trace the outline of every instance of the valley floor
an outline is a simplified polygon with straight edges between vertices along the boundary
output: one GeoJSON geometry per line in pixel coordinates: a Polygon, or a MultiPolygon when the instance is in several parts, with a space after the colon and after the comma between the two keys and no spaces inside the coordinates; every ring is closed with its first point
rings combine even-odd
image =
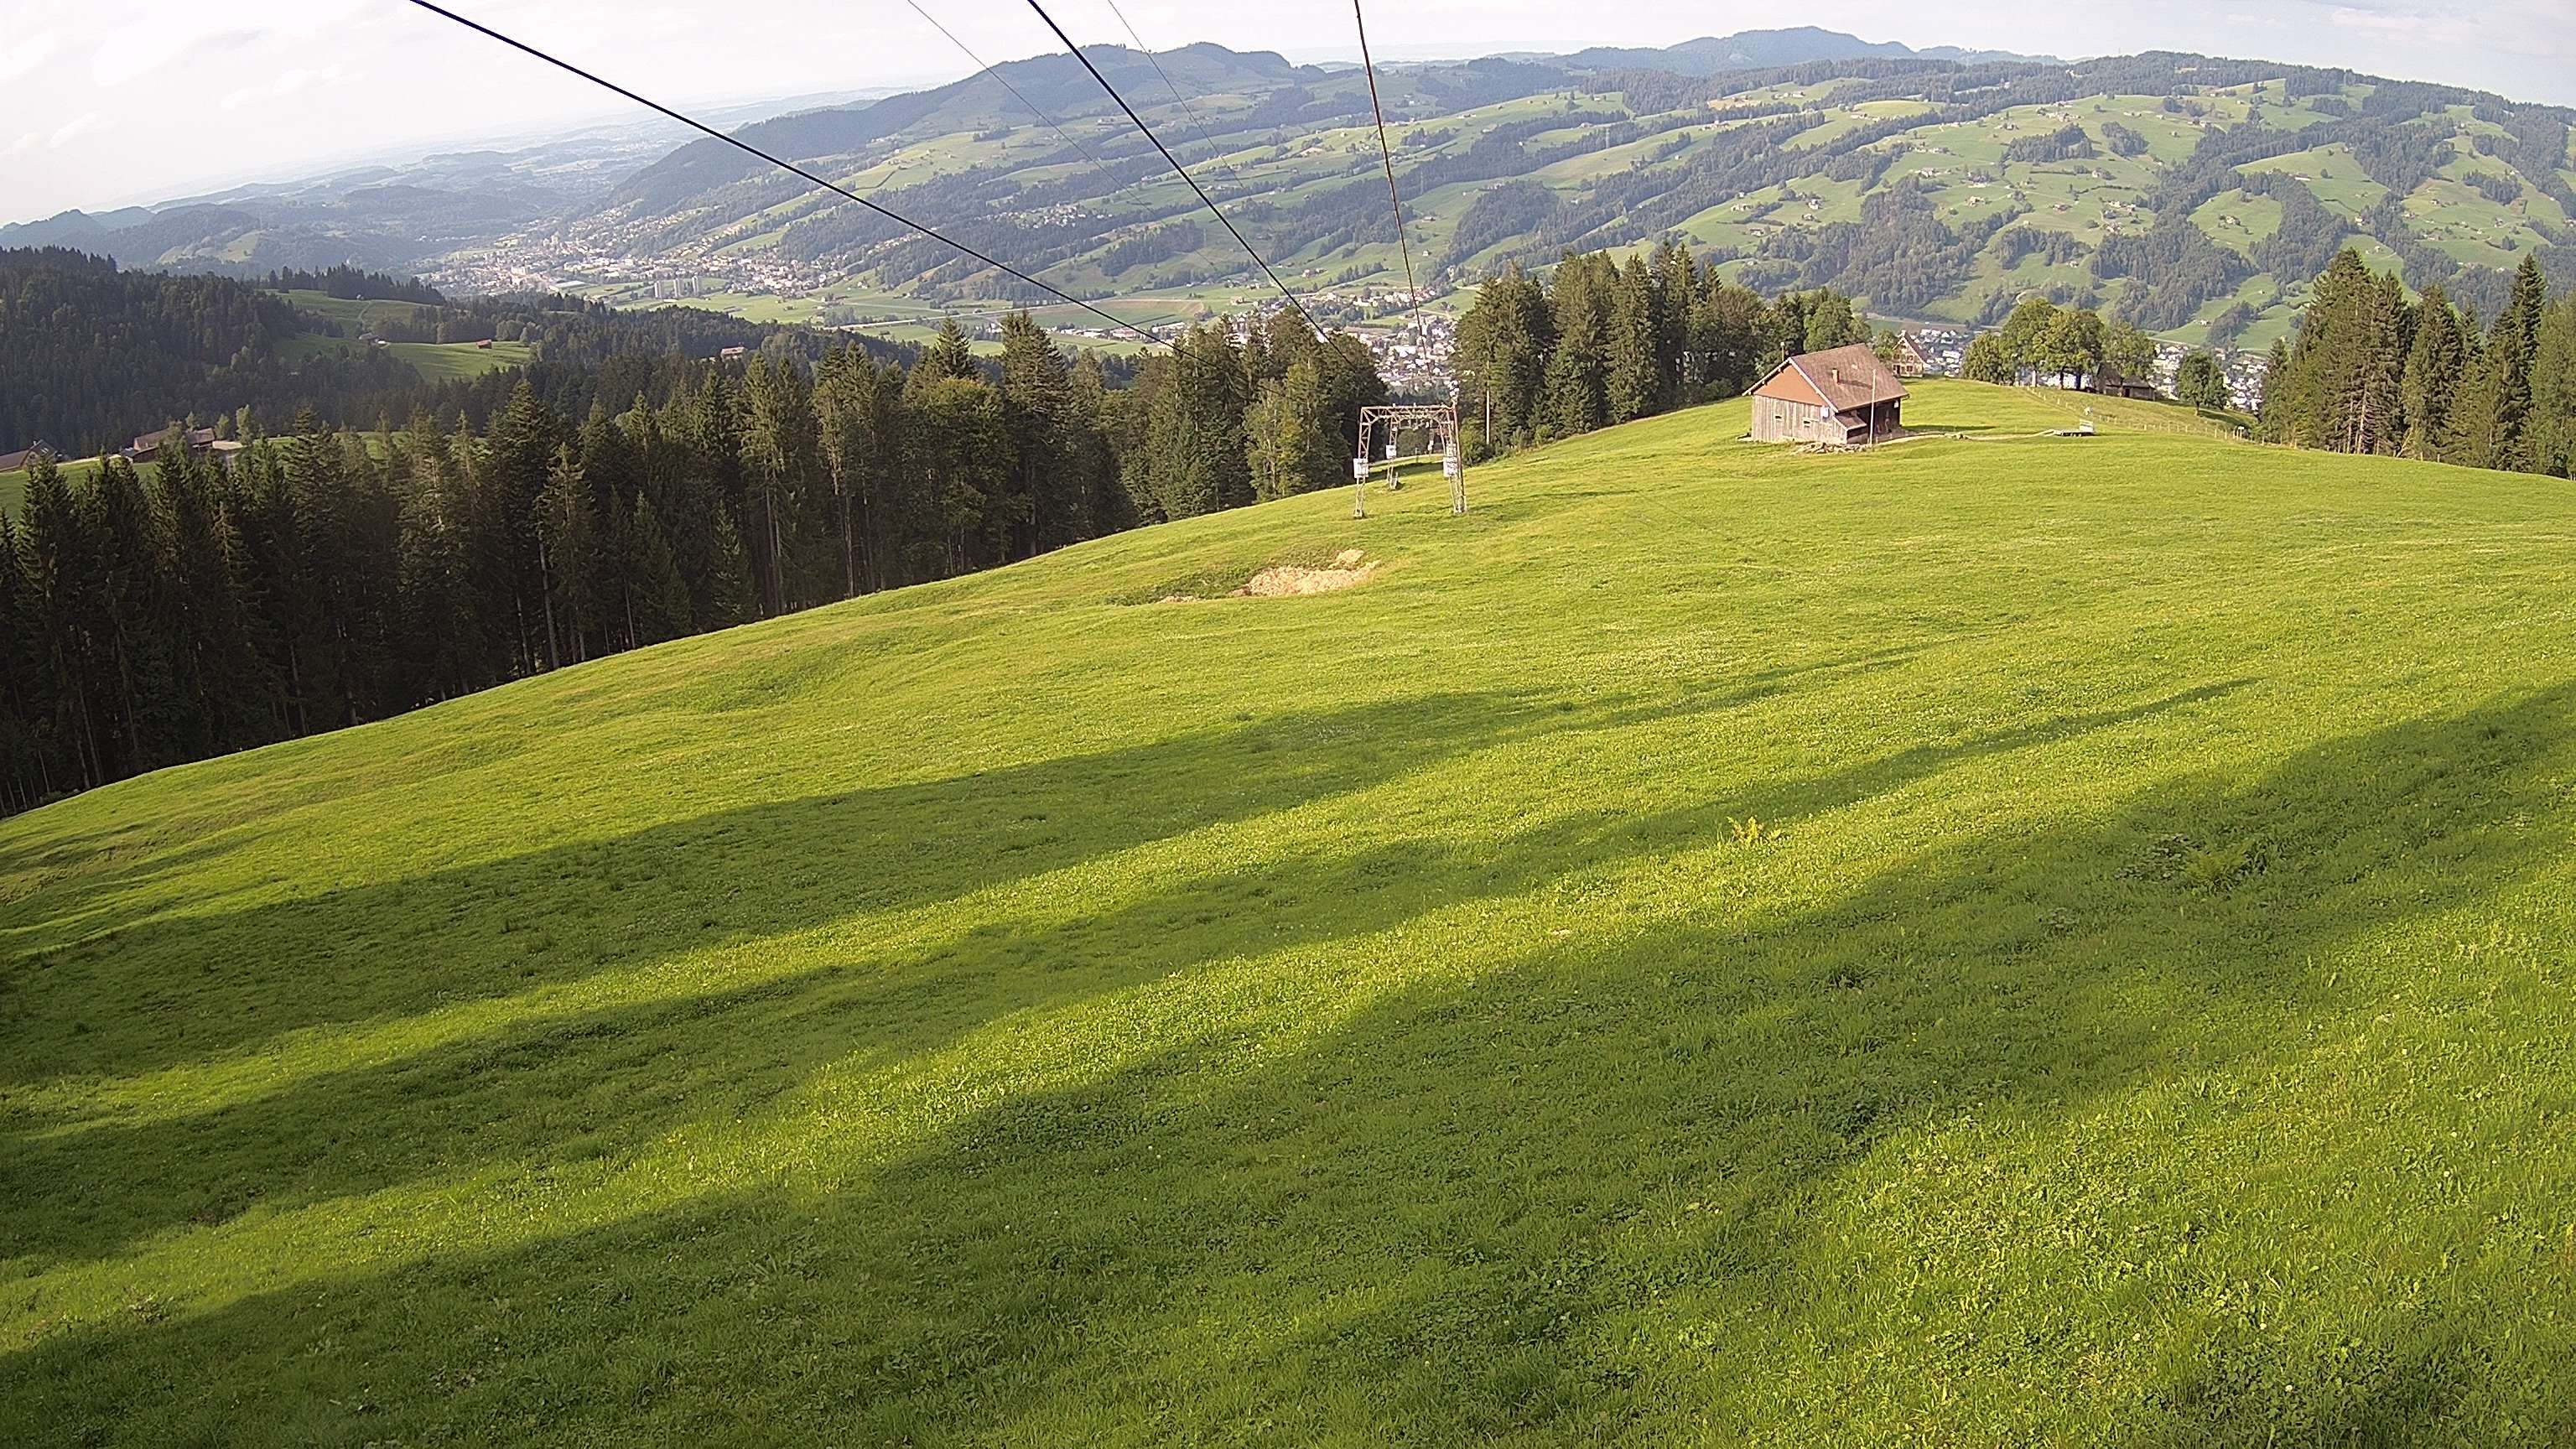
{"type": "MultiPolygon", "coordinates": [[[[1652,419],[1472,471],[1466,519],[1430,475],[1356,519],[1339,491],[1102,540],[1030,564],[621,656],[360,729],[140,778],[0,823],[0,1439],[13,1443],[2560,1443],[2576,1423],[2576,564],[2564,481],[2255,448],[2172,408],[2106,402],[2091,440],[1919,441],[1872,456],[1808,456],[1741,443],[1742,403],[1652,419]],[[1300,598],[1190,597],[1355,548],[1376,567],[1358,586],[1300,598]]],[[[2076,399],[1926,383],[1907,420],[2001,437],[2069,425],[2076,399]]]]}

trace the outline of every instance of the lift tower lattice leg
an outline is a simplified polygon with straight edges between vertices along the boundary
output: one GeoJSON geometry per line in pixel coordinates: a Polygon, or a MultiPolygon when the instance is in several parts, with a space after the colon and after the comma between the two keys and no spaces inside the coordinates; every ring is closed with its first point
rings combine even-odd
{"type": "Polygon", "coordinates": [[[1356,491],[1354,517],[1365,517],[1365,487],[1381,425],[1384,429],[1389,465],[1398,461],[1400,433],[1413,432],[1428,435],[1426,453],[1440,456],[1443,475],[1450,481],[1453,516],[1467,512],[1463,460],[1455,401],[1443,404],[1364,406],[1360,411],[1358,447],[1353,466],[1356,491]]]}

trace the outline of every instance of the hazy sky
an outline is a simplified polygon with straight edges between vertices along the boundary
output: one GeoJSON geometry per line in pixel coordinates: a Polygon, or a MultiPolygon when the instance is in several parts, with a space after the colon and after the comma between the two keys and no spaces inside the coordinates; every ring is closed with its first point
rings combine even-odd
{"type": "MultiPolygon", "coordinates": [[[[609,116],[615,99],[399,0],[87,0],[0,0],[0,221],[159,199],[260,179],[290,179],[324,162],[609,116]]],[[[1793,10],[1732,0],[1409,0],[1372,7],[1372,41],[1382,58],[1658,44],[1796,21],[1917,46],[1948,44],[2079,56],[2164,48],[2332,65],[2490,89],[2520,99],[2576,103],[2576,0],[2173,0],[2041,4],[2025,0],[1917,0],[1905,5],[1813,0],[1793,10]]],[[[724,4],[658,0],[443,0],[452,7],[655,97],[695,103],[950,80],[971,68],[900,0],[780,0],[724,4]]],[[[1121,0],[1127,16],[1155,49],[1206,39],[1307,60],[1356,55],[1349,9],[1334,0],[1280,0],[1254,5],[1187,0],[1121,0]]],[[[922,0],[990,61],[1051,49],[1051,38],[1021,0],[922,0]]],[[[1050,10],[1083,43],[1126,39],[1104,0],[1052,0],[1050,10]]]]}

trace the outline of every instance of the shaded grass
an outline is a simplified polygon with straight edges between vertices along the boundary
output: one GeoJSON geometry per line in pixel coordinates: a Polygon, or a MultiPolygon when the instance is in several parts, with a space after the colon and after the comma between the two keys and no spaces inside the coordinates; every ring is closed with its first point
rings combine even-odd
{"type": "MultiPolygon", "coordinates": [[[[2551,1442],[2566,1435],[2576,1307],[2567,832],[2576,826],[2576,641],[2561,501],[2539,480],[2261,449],[2190,431],[2188,410],[2112,406],[2084,444],[1926,442],[1864,458],[1742,447],[1741,405],[1653,420],[1472,471],[1469,518],[1410,488],[1351,521],[1339,490],[1076,548],[1031,565],[608,660],[356,731],[165,773],[0,824],[0,1196],[0,1429],[99,1442],[1175,1442],[2551,1442]],[[1123,594],[1344,546],[1390,561],[1368,588],[1307,598],[1121,608],[1123,594]]],[[[1908,411],[2009,434],[2062,406],[2048,395],[1928,383],[1908,411]]]]}

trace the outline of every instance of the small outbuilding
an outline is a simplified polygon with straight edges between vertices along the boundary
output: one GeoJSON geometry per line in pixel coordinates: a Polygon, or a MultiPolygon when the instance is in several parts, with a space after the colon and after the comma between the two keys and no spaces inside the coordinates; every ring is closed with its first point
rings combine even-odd
{"type": "Polygon", "coordinates": [[[1757,441],[1852,446],[1895,435],[1901,428],[1901,405],[1907,394],[1894,368],[1863,344],[1789,357],[1753,388],[1752,437],[1757,441]]]}

